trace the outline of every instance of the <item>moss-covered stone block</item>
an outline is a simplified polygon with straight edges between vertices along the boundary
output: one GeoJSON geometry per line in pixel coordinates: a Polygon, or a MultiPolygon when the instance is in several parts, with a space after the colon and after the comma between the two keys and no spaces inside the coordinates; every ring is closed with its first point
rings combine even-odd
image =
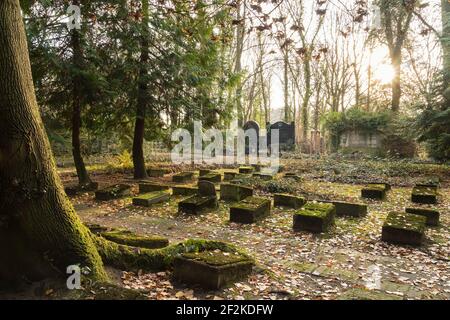
{"type": "Polygon", "coordinates": [[[233,171],[224,171],[224,181],[230,181],[234,179],[238,173],[239,172],[233,171]]]}
{"type": "Polygon", "coordinates": [[[423,241],[426,222],[426,217],[414,214],[398,212],[390,212],[385,221],[382,228],[382,240],[390,243],[414,245],[421,245],[423,241]]]}
{"type": "Polygon", "coordinates": [[[239,173],[244,174],[249,174],[253,173],[254,169],[252,166],[243,166],[239,167],[239,173]]]}
{"type": "Polygon", "coordinates": [[[433,187],[417,186],[415,186],[412,191],[411,196],[411,201],[415,203],[426,204],[436,204],[437,202],[437,189],[433,187]]]}
{"type": "Polygon", "coordinates": [[[132,199],[132,201],[133,205],[138,206],[150,207],[153,204],[164,202],[169,200],[170,198],[170,193],[167,191],[152,191],[154,192],[146,193],[132,199]]]}
{"type": "Polygon", "coordinates": [[[305,198],[283,193],[278,193],[274,194],[274,206],[288,207],[291,208],[297,209],[302,207],[306,202],[305,198]]]}
{"type": "Polygon", "coordinates": [[[98,183],[96,182],[92,182],[88,184],[78,185],[80,184],[68,186],[65,189],[66,194],[69,196],[74,196],[81,193],[85,193],[95,191],[98,189],[98,183]]]}
{"type": "Polygon", "coordinates": [[[208,174],[212,172],[214,170],[208,169],[199,169],[199,177],[201,177],[208,174]]]}
{"type": "Polygon", "coordinates": [[[119,244],[131,246],[151,249],[162,248],[168,246],[169,242],[167,238],[156,236],[148,236],[138,235],[132,232],[127,230],[123,230],[119,229],[100,233],[102,237],[108,240],[119,244]]]}
{"type": "Polygon", "coordinates": [[[186,182],[192,180],[194,176],[194,172],[181,172],[172,176],[172,181],[177,183],[181,183],[186,182]]]}
{"type": "Polygon", "coordinates": [[[163,177],[167,172],[167,170],[159,168],[151,168],[147,169],[147,175],[150,177],[163,177]]]}
{"type": "Polygon", "coordinates": [[[384,200],[386,197],[387,188],[385,184],[369,184],[361,190],[361,197],[364,198],[380,200],[384,200]]]}
{"type": "Polygon", "coordinates": [[[220,173],[212,171],[204,175],[199,177],[199,180],[204,181],[208,181],[214,183],[218,183],[222,181],[222,177],[220,173]]]}
{"type": "Polygon", "coordinates": [[[336,210],[333,204],[327,203],[308,203],[299,210],[294,214],[293,219],[293,231],[306,231],[315,233],[319,233],[326,232],[332,226],[334,222],[335,214],[336,210]]]}
{"type": "Polygon", "coordinates": [[[174,259],[174,278],[185,284],[196,285],[208,290],[216,290],[233,283],[245,279],[252,271],[254,263],[252,260],[238,253],[230,253],[218,251],[205,251],[197,253],[186,253],[174,259]]]}
{"type": "Polygon", "coordinates": [[[255,177],[260,178],[262,180],[269,181],[274,179],[274,175],[269,173],[257,172],[255,173],[253,173],[252,176],[255,177]]]}
{"type": "Polygon", "coordinates": [[[143,183],[139,183],[139,192],[140,194],[153,192],[156,191],[161,191],[168,190],[171,188],[167,185],[166,185],[158,183],[142,182],[143,183]]]}
{"type": "Polygon", "coordinates": [[[248,187],[240,185],[228,183],[222,183],[220,186],[220,199],[226,201],[240,201],[248,197],[253,196],[253,189],[250,187],[248,187]]]}
{"type": "Polygon", "coordinates": [[[340,201],[335,201],[321,200],[321,202],[332,203],[335,207],[337,216],[341,216],[362,217],[366,215],[367,215],[367,205],[365,204],[359,203],[355,203],[340,201]]]}
{"type": "Polygon", "coordinates": [[[122,198],[123,197],[130,196],[131,192],[131,186],[127,184],[116,184],[95,192],[95,196],[96,200],[106,201],[114,199],[122,198]]]}
{"type": "Polygon", "coordinates": [[[411,208],[406,208],[405,211],[407,213],[419,215],[426,217],[426,224],[432,226],[437,226],[439,223],[440,215],[439,211],[430,209],[422,208],[415,208],[409,207],[411,208]]]}
{"type": "Polygon", "coordinates": [[[301,181],[301,177],[295,173],[293,172],[286,172],[283,177],[287,179],[292,179],[296,181],[301,181]]]}
{"type": "Polygon", "coordinates": [[[172,186],[172,194],[175,195],[180,195],[187,196],[194,195],[198,194],[198,187],[194,186],[178,185],[180,186],[172,186]]]}
{"type": "Polygon", "coordinates": [[[230,207],[230,222],[243,223],[249,224],[254,223],[260,220],[266,216],[270,214],[271,202],[270,200],[262,198],[252,196],[246,198],[238,203],[230,207]]]}
{"type": "Polygon", "coordinates": [[[207,196],[195,195],[179,202],[178,205],[178,211],[184,213],[191,214],[195,214],[193,215],[200,214],[204,210],[208,208],[216,208],[218,204],[217,203],[217,196],[207,196]]]}

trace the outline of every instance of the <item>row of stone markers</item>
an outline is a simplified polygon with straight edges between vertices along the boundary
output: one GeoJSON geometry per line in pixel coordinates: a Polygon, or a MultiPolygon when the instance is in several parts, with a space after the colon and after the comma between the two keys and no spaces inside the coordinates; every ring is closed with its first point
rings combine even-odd
{"type": "MultiPolygon", "coordinates": [[[[427,208],[417,207],[406,207],[404,212],[394,211],[389,213],[382,227],[382,240],[388,242],[393,243],[413,245],[421,245],[425,238],[425,234],[426,226],[438,226],[440,215],[439,211],[427,208]]],[[[418,204],[436,204],[439,186],[439,179],[434,178],[415,185],[411,194],[411,202],[418,204]]],[[[392,188],[388,183],[373,183],[365,186],[361,191],[361,197],[366,198],[380,200],[385,200],[387,192],[392,188]]]]}

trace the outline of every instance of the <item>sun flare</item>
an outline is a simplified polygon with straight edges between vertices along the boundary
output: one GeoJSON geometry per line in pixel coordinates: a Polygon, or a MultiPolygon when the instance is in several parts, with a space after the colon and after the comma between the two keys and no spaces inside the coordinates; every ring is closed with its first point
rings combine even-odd
{"type": "Polygon", "coordinates": [[[374,74],[374,78],[379,81],[380,81],[381,84],[386,84],[391,83],[395,76],[395,71],[392,65],[386,64],[382,64],[380,65],[379,65],[373,70],[374,74]]]}

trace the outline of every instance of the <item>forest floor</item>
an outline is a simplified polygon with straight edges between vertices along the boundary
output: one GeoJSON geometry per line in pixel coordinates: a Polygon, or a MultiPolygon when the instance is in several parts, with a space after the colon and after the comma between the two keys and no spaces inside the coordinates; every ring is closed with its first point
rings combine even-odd
{"type": "MultiPolygon", "coordinates": [[[[187,287],[173,280],[170,271],[155,273],[116,271],[118,282],[125,287],[142,290],[149,299],[450,299],[450,170],[448,166],[397,161],[366,161],[329,159],[321,160],[283,159],[285,171],[296,172],[303,178],[298,182],[278,180],[281,189],[285,183],[296,193],[310,200],[319,199],[343,200],[367,203],[368,215],[362,218],[337,217],[335,226],[329,233],[317,235],[292,231],[292,221],[293,209],[272,208],[271,215],[259,223],[248,225],[229,223],[229,203],[219,200],[219,208],[197,216],[178,214],[177,204],[184,196],[172,196],[170,201],[147,208],[136,207],[131,204],[131,198],[102,202],[95,201],[93,193],[82,194],[71,198],[77,212],[85,223],[95,223],[103,226],[125,228],[139,234],[165,236],[173,243],[192,238],[214,239],[229,242],[245,250],[256,259],[257,267],[248,279],[218,291],[207,291],[197,288],[187,287]],[[442,180],[438,204],[424,207],[436,208],[441,212],[440,226],[426,229],[426,243],[422,247],[396,246],[381,241],[381,229],[388,212],[411,206],[410,198],[411,188],[418,180],[430,176],[439,176],[442,180]],[[359,198],[364,181],[382,180],[393,184],[386,201],[373,201],[359,198]]],[[[133,185],[133,193],[137,194],[137,182],[132,180],[130,171],[120,172],[96,168],[91,177],[103,187],[114,183],[125,182],[133,185]]],[[[64,185],[75,183],[76,177],[73,168],[59,168],[64,185]]],[[[187,168],[175,168],[166,162],[152,165],[168,168],[174,172],[187,168]]],[[[254,191],[261,196],[271,196],[257,183],[254,191]]],[[[160,178],[150,178],[149,181],[171,182],[171,175],[160,178]]]]}

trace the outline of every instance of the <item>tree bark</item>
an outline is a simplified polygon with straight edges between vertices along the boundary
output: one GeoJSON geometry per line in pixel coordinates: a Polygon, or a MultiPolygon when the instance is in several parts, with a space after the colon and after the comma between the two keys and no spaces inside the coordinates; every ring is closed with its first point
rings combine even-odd
{"type": "Polygon", "coordinates": [[[145,118],[148,100],[147,92],[148,88],[147,81],[147,74],[148,72],[147,67],[149,59],[148,25],[148,16],[149,4],[148,0],[142,0],[143,19],[142,24],[141,47],[140,66],[138,84],[138,91],[136,115],[133,145],[133,151],[134,179],[144,179],[148,177],[146,170],[143,147],[145,130],[145,118]]]}
{"type": "MultiPolygon", "coordinates": [[[[72,80],[72,151],[73,159],[77,172],[79,185],[90,185],[92,182],[86,169],[81,151],[80,133],[81,125],[81,110],[83,106],[83,80],[80,75],[80,73],[83,68],[83,50],[81,42],[81,35],[78,29],[73,29],[71,36],[71,44],[73,52],[72,61],[74,68],[72,80]]],[[[74,1],[75,6],[79,4],[79,1],[74,1]]]]}
{"type": "Polygon", "coordinates": [[[71,42],[73,53],[72,62],[75,70],[73,72],[75,73],[72,80],[72,151],[74,162],[76,168],[79,184],[80,185],[90,185],[92,182],[87,171],[81,152],[80,131],[82,123],[81,116],[82,105],[84,100],[82,90],[83,80],[79,74],[83,67],[83,53],[81,43],[81,36],[78,30],[74,29],[71,36],[71,42]]]}
{"type": "Polygon", "coordinates": [[[0,180],[0,285],[14,285],[24,279],[35,280],[49,276],[55,277],[64,273],[68,265],[78,264],[90,268],[92,277],[103,280],[106,276],[101,259],[91,238],[89,230],[83,226],[66,196],[56,170],[55,163],[39,112],[34,91],[26,38],[20,7],[19,0],[2,0],[0,4],[0,180]]]}
{"type": "Polygon", "coordinates": [[[443,28],[442,33],[441,40],[443,51],[443,58],[444,64],[443,62],[444,80],[444,88],[446,88],[446,93],[445,95],[447,100],[450,100],[450,2],[447,0],[441,0],[441,4],[442,24],[443,28]]]}
{"type": "Polygon", "coordinates": [[[391,108],[394,113],[395,113],[399,112],[400,106],[400,101],[402,92],[401,89],[401,52],[399,51],[394,51],[392,54],[391,58],[393,69],[394,67],[395,74],[393,78],[391,86],[392,88],[392,103],[391,108]]]}

